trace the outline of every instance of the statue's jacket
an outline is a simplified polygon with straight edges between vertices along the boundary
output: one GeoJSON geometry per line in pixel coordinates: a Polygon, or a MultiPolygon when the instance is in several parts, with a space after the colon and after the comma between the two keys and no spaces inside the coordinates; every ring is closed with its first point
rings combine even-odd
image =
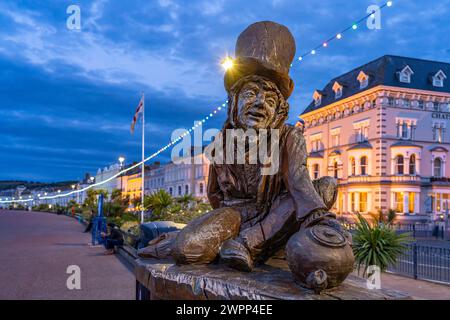
{"type": "Polygon", "coordinates": [[[212,163],[210,167],[207,192],[210,203],[214,209],[222,207],[233,207],[241,213],[241,231],[263,220],[269,213],[274,202],[287,201],[294,212],[298,221],[302,221],[312,212],[319,209],[327,210],[324,202],[320,195],[315,190],[306,166],[307,154],[305,140],[302,132],[298,127],[282,124],[279,133],[279,169],[274,175],[260,175],[260,165],[254,164],[220,164],[212,163]]]}

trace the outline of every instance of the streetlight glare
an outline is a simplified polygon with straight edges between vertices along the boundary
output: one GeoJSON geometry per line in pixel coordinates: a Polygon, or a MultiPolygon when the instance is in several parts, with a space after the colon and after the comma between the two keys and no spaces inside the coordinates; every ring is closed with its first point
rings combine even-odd
{"type": "Polygon", "coordinates": [[[232,59],[230,57],[226,57],[226,58],[222,60],[221,65],[224,69],[226,71],[233,67],[234,64],[232,59]]]}

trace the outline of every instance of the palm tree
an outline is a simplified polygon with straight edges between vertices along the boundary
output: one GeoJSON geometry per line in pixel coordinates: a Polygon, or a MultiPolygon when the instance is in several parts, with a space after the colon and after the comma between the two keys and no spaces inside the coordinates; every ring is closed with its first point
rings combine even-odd
{"type": "Polygon", "coordinates": [[[195,201],[195,198],[191,195],[193,194],[186,194],[176,199],[178,203],[180,203],[185,209],[188,206],[190,202],[195,201]]]}
{"type": "Polygon", "coordinates": [[[144,198],[144,208],[152,210],[152,220],[159,220],[163,218],[168,209],[173,203],[173,199],[171,195],[164,190],[161,189],[154,193],[144,198]]]}

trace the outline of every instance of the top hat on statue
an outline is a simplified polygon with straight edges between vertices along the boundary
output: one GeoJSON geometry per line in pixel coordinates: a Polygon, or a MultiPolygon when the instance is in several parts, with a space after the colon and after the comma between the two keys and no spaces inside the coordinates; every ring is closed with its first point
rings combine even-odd
{"type": "Polygon", "coordinates": [[[294,39],[288,28],[275,22],[267,21],[263,21],[254,23],[245,29],[238,37],[235,50],[235,58],[233,61],[233,67],[226,71],[224,79],[225,88],[228,92],[236,82],[249,75],[259,75],[267,78],[275,83],[280,91],[286,99],[290,96],[294,88],[294,82],[289,76],[289,70],[295,55],[296,48],[294,39]]]}

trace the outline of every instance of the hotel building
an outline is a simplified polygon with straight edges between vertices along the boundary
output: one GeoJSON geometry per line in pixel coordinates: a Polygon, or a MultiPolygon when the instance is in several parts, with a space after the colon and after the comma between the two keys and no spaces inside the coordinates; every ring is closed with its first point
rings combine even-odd
{"type": "Polygon", "coordinates": [[[450,64],[446,63],[396,56],[384,56],[331,80],[322,90],[315,90],[313,100],[300,116],[304,123],[304,130],[309,156],[307,165],[312,179],[327,175],[338,179],[338,197],[334,210],[344,215],[354,212],[368,213],[395,209],[399,220],[410,222],[430,222],[443,219],[448,212],[448,203],[450,199],[450,162],[446,160],[450,149],[450,102],[450,64]]]}

